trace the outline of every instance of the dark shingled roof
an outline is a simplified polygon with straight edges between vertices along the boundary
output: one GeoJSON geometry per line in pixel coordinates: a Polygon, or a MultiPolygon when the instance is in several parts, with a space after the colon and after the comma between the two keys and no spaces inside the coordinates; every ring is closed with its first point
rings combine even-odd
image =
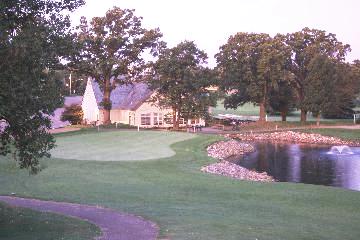
{"type": "MultiPolygon", "coordinates": [[[[135,110],[150,97],[153,91],[149,89],[148,85],[144,83],[134,83],[128,84],[119,85],[114,89],[112,90],[110,98],[112,105],[112,109],[135,110]]],[[[103,94],[98,84],[94,81],[92,81],[92,84],[96,100],[100,108],[103,108],[99,104],[103,98],[103,94]]]]}

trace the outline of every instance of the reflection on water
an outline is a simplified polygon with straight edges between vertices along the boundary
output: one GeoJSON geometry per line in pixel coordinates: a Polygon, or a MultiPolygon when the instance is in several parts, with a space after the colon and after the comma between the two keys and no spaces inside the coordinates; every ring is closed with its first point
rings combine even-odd
{"type": "Polygon", "coordinates": [[[351,147],[352,154],[329,154],[330,146],[320,146],[292,144],[270,143],[253,143],[257,151],[238,159],[231,159],[241,166],[261,172],[265,171],[279,181],[286,182],[298,182],[341,187],[360,191],[360,147],[351,147]]]}

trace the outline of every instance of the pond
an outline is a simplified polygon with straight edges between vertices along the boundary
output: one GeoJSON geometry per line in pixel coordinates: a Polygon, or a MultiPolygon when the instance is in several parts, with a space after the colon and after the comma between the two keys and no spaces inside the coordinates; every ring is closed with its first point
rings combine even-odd
{"type": "Polygon", "coordinates": [[[280,182],[293,182],[333,186],[360,191],[360,147],[343,148],[343,147],[331,149],[331,146],[320,146],[314,145],[292,144],[258,142],[253,144],[257,150],[250,154],[244,156],[228,159],[231,161],[248,169],[260,172],[266,172],[280,182]]]}

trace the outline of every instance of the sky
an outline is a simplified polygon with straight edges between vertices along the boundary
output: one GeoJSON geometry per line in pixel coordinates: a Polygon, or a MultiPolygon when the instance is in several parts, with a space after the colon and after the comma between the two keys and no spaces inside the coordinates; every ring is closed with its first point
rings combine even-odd
{"type": "Polygon", "coordinates": [[[124,8],[135,9],[135,15],[143,17],[143,26],[147,28],[159,28],[163,35],[163,40],[168,43],[168,47],[172,47],[185,40],[194,41],[200,49],[204,50],[209,56],[208,65],[213,68],[216,64],[214,56],[219,50],[220,46],[226,43],[229,37],[239,32],[267,33],[273,36],[278,33],[284,34],[299,31],[305,27],[314,28],[336,34],[338,40],[351,45],[352,51],[345,59],[350,62],[356,59],[360,59],[360,0],[354,0],[206,0],[86,0],[86,5],[72,13],[71,18],[74,26],[79,24],[80,17],[85,16],[88,20],[95,16],[104,16],[106,12],[114,6],[124,8]]]}

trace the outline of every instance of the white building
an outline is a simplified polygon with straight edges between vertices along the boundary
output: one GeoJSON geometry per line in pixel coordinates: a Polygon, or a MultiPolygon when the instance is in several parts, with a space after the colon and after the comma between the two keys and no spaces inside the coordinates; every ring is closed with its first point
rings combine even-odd
{"type": "MultiPolygon", "coordinates": [[[[110,100],[112,104],[112,108],[110,112],[110,119],[112,123],[122,123],[134,126],[147,127],[172,127],[172,109],[164,109],[149,101],[154,92],[155,91],[150,90],[147,84],[143,83],[132,83],[134,84],[122,85],[118,85],[111,93],[110,100]]],[[[93,80],[89,78],[87,84],[82,103],[82,107],[84,115],[84,120],[88,123],[100,121],[98,122],[103,123],[103,109],[100,104],[103,98],[103,94],[98,84],[93,80]]],[[[205,123],[203,119],[194,119],[187,122],[181,121],[181,126],[190,125],[200,125],[204,127],[205,123]]]]}

